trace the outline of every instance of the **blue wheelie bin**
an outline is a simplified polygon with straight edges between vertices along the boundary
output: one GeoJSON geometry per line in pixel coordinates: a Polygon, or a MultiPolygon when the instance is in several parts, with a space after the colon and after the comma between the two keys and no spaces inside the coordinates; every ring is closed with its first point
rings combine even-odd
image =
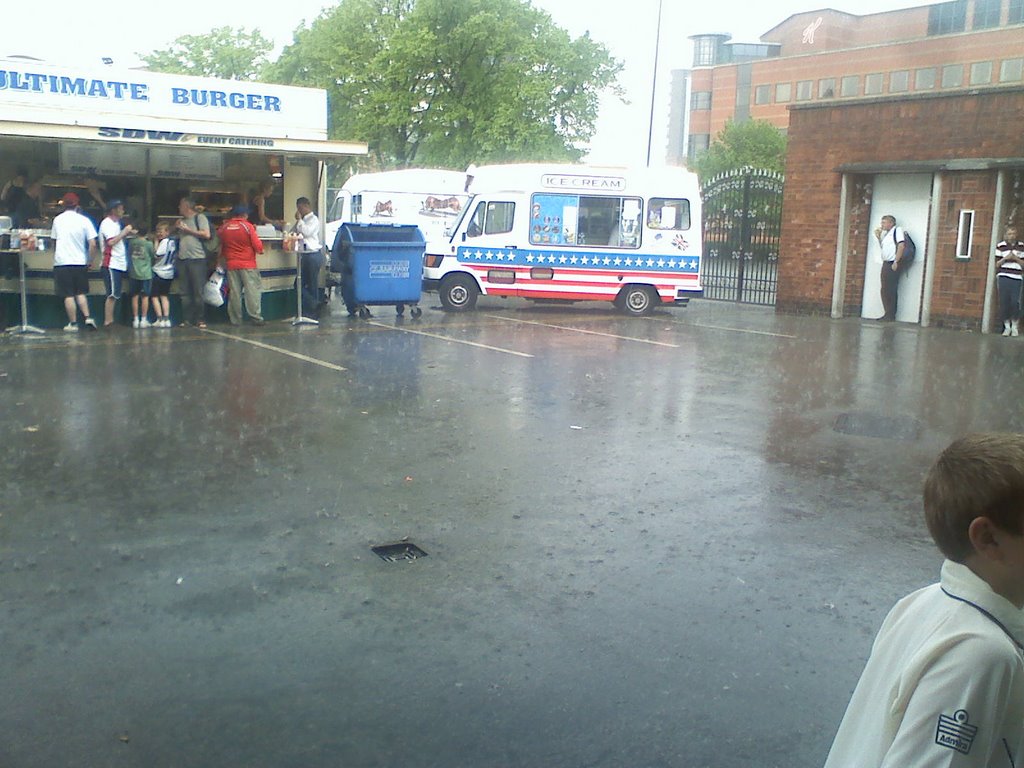
{"type": "Polygon", "coordinates": [[[339,229],[332,248],[331,270],[337,273],[342,297],[350,316],[355,315],[365,318],[370,316],[369,306],[395,305],[397,315],[402,315],[406,306],[410,306],[412,318],[420,317],[422,311],[417,305],[421,298],[423,257],[425,250],[425,240],[417,225],[365,224],[345,223],[339,229]]]}

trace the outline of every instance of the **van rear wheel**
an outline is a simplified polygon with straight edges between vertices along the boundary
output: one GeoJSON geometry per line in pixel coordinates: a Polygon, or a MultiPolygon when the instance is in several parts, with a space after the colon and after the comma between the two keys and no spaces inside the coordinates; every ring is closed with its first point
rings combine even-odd
{"type": "Polygon", "coordinates": [[[439,289],[440,300],[443,308],[448,311],[455,312],[471,311],[475,306],[479,290],[472,276],[462,273],[446,276],[441,282],[439,289]]]}
{"type": "Polygon", "coordinates": [[[625,287],[616,299],[616,304],[627,314],[633,316],[642,316],[650,314],[660,298],[652,287],[640,285],[630,285],[625,287]]]}

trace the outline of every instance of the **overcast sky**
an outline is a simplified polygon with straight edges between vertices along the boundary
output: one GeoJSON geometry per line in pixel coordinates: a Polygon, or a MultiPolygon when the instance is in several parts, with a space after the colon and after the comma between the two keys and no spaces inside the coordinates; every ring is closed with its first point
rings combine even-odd
{"type": "MultiPolygon", "coordinates": [[[[126,65],[137,64],[134,52],[163,48],[179,35],[200,33],[212,27],[228,25],[257,28],[280,47],[291,40],[291,33],[299,24],[312,22],[324,7],[335,4],[321,0],[248,0],[244,4],[211,3],[206,0],[178,0],[159,8],[152,4],[123,5],[112,11],[78,0],[51,0],[44,6],[48,22],[33,30],[31,25],[17,24],[6,31],[0,53],[31,55],[59,63],[93,63],[106,56],[126,65]]],[[[588,31],[626,65],[620,80],[630,102],[627,106],[610,97],[604,100],[590,159],[600,163],[642,164],[646,158],[659,0],[533,0],[533,5],[549,12],[556,23],[576,36],[588,31]]],[[[812,5],[794,0],[663,0],[652,161],[664,160],[670,70],[691,66],[690,35],[714,32],[731,34],[734,41],[752,41],[794,13],[828,7],[860,15],[922,4],[890,0],[843,0],[812,5]]]]}

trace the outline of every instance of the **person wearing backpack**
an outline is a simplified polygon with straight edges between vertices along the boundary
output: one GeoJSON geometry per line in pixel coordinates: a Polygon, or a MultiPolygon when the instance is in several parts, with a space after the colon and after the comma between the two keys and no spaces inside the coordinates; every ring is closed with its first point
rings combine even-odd
{"type": "Polygon", "coordinates": [[[176,232],[178,240],[177,260],[179,265],[178,276],[180,283],[184,319],[185,323],[192,324],[201,329],[206,328],[205,313],[205,303],[203,299],[203,289],[209,275],[207,267],[207,255],[205,244],[211,237],[211,227],[208,219],[204,214],[197,211],[194,201],[188,197],[182,197],[179,202],[179,213],[181,217],[176,224],[176,232]]]}
{"type": "Polygon", "coordinates": [[[880,290],[884,313],[879,319],[883,321],[895,321],[897,312],[899,279],[906,265],[902,263],[905,247],[905,235],[902,229],[896,225],[896,218],[890,214],[882,217],[880,226],[874,230],[874,234],[880,245],[882,262],[880,277],[880,290]]]}
{"type": "Polygon", "coordinates": [[[1003,323],[1003,336],[1018,336],[1021,311],[1021,293],[1024,280],[1024,243],[1019,239],[1016,227],[1010,226],[1006,230],[1004,240],[998,243],[995,249],[997,271],[997,285],[999,300],[1000,319],[1003,323]]]}

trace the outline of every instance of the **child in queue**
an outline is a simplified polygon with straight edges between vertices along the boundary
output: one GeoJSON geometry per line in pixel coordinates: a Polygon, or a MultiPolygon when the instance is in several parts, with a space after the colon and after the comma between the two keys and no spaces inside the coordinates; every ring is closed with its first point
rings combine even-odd
{"type": "Polygon", "coordinates": [[[169,224],[165,222],[160,222],[156,225],[154,236],[157,244],[155,250],[156,260],[153,265],[152,296],[152,303],[156,318],[154,325],[159,328],[172,328],[169,309],[169,296],[170,288],[175,276],[175,263],[177,247],[177,240],[171,237],[169,224]]]}
{"type": "Polygon", "coordinates": [[[129,249],[130,253],[130,279],[129,286],[133,318],[133,328],[142,329],[151,327],[148,317],[153,274],[153,264],[155,260],[154,245],[148,237],[145,228],[141,228],[135,237],[130,241],[129,249]]]}

